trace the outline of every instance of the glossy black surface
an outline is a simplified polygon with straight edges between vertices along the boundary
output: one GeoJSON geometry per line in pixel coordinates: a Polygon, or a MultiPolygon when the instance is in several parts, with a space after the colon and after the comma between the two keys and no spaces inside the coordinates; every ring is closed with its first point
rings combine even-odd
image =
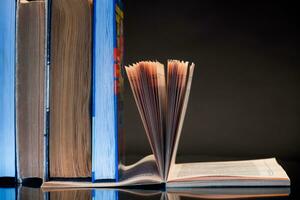
{"type": "Polygon", "coordinates": [[[291,189],[287,187],[283,188],[217,188],[185,189],[166,191],[141,188],[137,189],[86,189],[74,190],[70,189],[66,190],[44,191],[38,188],[18,187],[20,188],[0,188],[0,198],[9,200],[22,199],[36,199],[45,200],[62,199],[66,200],[77,199],[100,199],[110,200],[141,199],[175,200],[182,199],[243,199],[247,198],[262,199],[293,199],[296,195],[289,194],[291,189]]]}

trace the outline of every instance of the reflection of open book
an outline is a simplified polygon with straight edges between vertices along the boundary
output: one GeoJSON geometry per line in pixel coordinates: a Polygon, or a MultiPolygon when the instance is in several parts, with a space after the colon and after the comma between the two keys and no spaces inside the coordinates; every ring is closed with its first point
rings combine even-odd
{"type": "MultiPolygon", "coordinates": [[[[281,197],[288,196],[290,192],[288,187],[267,187],[261,188],[253,187],[251,188],[193,188],[171,189],[167,189],[166,191],[154,190],[128,189],[84,189],[76,190],[72,189],[66,190],[51,190],[44,193],[44,196],[49,196],[48,200],[57,199],[70,200],[76,199],[113,200],[141,199],[145,200],[149,199],[154,200],[179,200],[186,197],[194,199],[235,199],[252,198],[281,197]]],[[[39,190],[31,190],[31,196],[38,196],[34,193],[40,193],[39,190]]],[[[24,189],[22,188],[19,193],[22,200],[22,194],[29,194],[28,188],[26,193],[22,192],[24,189]]]]}
{"type": "Polygon", "coordinates": [[[171,200],[180,200],[182,196],[183,197],[199,198],[204,199],[231,199],[254,198],[277,197],[281,197],[288,196],[290,192],[290,191],[289,187],[266,187],[262,188],[258,187],[253,187],[251,188],[194,188],[190,189],[186,188],[180,189],[169,189],[165,195],[164,199],[171,200]]]}
{"type": "Polygon", "coordinates": [[[158,62],[140,62],[126,68],[127,73],[134,96],[153,154],[130,166],[119,166],[122,173],[121,181],[116,183],[55,182],[46,182],[43,187],[102,187],[165,183],[167,187],[192,187],[227,186],[289,186],[290,182],[288,176],[274,158],[268,159],[242,161],[220,162],[214,162],[175,164],[176,155],[182,127],[188,102],[194,68],[194,64],[190,65],[186,62],[170,60],[167,67],[167,75],[165,76],[164,66],[158,62]]]}
{"type": "Polygon", "coordinates": [[[92,188],[76,189],[56,189],[47,191],[43,191],[38,188],[21,187],[17,188],[0,188],[0,199],[14,200],[18,199],[21,200],[25,199],[50,200],[54,200],[58,199],[63,200],[84,199],[87,200],[91,199],[96,200],[114,200],[141,199],[145,200],[149,199],[164,200],[178,200],[183,197],[207,199],[234,199],[267,197],[279,197],[288,196],[290,192],[289,187],[267,187],[261,188],[257,187],[247,188],[182,188],[180,189],[176,188],[168,189],[165,191],[150,189],[145,190],[139,189],[114,189],[100,188],[96,189],[92,188]]]}

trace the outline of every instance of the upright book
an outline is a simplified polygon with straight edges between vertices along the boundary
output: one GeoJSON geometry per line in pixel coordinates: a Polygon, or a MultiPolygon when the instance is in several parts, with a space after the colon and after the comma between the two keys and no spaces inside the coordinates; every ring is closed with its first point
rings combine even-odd
{"type": "Polygon", "coordinates": [[[136,63],[126,68],[126,70],[131,87],[153,154],[144,158],[135,164],[128,166],[121,166],[122,176],[118,182],[103,182],[99,183],[81,182],[49,182],[44,184],[43,187],[104,187],[137,185],[148,184],[158,184],[165,183],[167,188],[194,187],[255,186],[290,186],[290,181],[287,175],[281,166],[277,163],[275,158],[265,159],[236,161],[218,162],[214,162],[176,163],[176,155],[189,97],[194,69],[194,64],[189,65],[188,62],[173,60],[169,60],[167,65],[166,76],[164,65],[158,62],[145,61],[136,63]]]}
{"type": "Polygon", "coordinates": [[[62,178],[91,178],[91,125],[90,104],[91,96],[91,72],[92,19],[92,5],[90,0],[80,0],[76,1],[72,0],[51,0],[50,9],[51,13],[49,19],[51,23],[49,48],[50,52],[49,109],[49,117],[48,121],[49,125],[48,135],[49,143],[48,156],[49,163],[48,167],[49,175],[49,179],[62,178]]]}
{"type": "Polygon", "coordinates": [[[98,180],[119,180],[118,168],[119,162],[123,157],[118,152],[122,153],[118,146],[119,138],[123,136],[122,119],[122,93],[123,83],[122,72],[123,50],[123,19],[122,2],[119,0],[96,0],[94,3],[94,20],[93,43],[93,75],[92,132],[92,137],[93,141],[92,148],[92,181],[94,182],[98,180]]]}
{"type": "Polygon", "coordinates": [[[35,178],[44,179],[43,169],[44,163],[44,87],[45,75],[44,71],[45,63],[45,11],[45,3],[42,1],[30,1],[22,0],[20,1],[2,1],[0,8],[0,25],[1,29],[0,38],[0,78],[1,82],[0,87],[3,94],[0,98],[0,133],[1,137],[0,144],[0,154],[2,155],[0,161],[0,177],[11,177],[16,181],[17,177],[21,183],[25,178],[35,178]]]}
{"type": "Polygon", "coordinates": [[[15,145],[16,147],[15,136],[16,129],[15,122],[15,73],[16,51],[16,6],[16,1],[12,0],[1,0],[0,5],[0,73],[0,93],[1,91],[0,100],[0,167],[0,177],[16,177],[16,152],[15,145]]]}
{"type": "Polygon", "coordinates": [[[21,181],[37,181],[42,182],[45,176],[44,163],[45,159],[44,152],[45,108],[45,60],[46,56],[45,47],[46,43],[45,30],[45,1],[29,1],[23,0],[18,2],[17,7],[17,52],[16,75],[16,130],[17,163],[18,179],[21,181]]]}

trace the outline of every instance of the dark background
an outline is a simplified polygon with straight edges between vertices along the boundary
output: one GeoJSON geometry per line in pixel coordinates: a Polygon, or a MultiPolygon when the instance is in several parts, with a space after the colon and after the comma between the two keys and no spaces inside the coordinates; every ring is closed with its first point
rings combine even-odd
{"type": "MultiPolygon", "coordinates": [[[[290,1],[283,1],[276,3],[269,1],[198,1],[194,0],[176,1],[157,1],[125,0],[125,15],[124,23],[125,45],[125,65],[142,60],[157,60],[166,64],[167,59],[180,59],[190,61],[196,65],[189,104],[185,120],[178,155],[184,156],[202,155],[228,157],[276,157],[281,159],[300,160],[300,86],[299,34],[297,14],[299,7],[290,1]]],[[[150,148],[126,77],[125,88],[125,115],[126,155],[145,155],[150,153],[150,148]]]]}

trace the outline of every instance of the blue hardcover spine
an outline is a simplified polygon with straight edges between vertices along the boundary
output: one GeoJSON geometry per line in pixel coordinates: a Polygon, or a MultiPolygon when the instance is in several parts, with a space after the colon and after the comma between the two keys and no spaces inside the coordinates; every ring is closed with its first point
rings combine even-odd
{"type": "MultiPolygon", "coordinates": [[[[122,89],[123,82],[121,70],[121,66],[123,51],[123,44],[118,33],[118,31],[122,26],[118,17],[121,10],[119,4],[116,0],[95,0],[94,3],[93,50],[93,87],[92,91],[93,95],[92,100],[92,182],[104,180],[117,181],[118,179],[118,139],[121,128],[120,123],[122,116],[120,110],[122,106],[120,103],[122,98],[120,98],[122,89]]],[[[122,20],[123,18],[123,11],[122,13],[122,20]]]]}
{"type": "Polygon", "coordinates": [[[0,177],[16,177],[16,149],[15,132],[15,72],[16,50],[15,46],[16,34],[16,0],[1,0],[0,5],[0,93],[1,91],[0,100],[0,177]]]}
{"type": "MultiPolygon", "coordinates": [[[[115,137],[117,138],[118,144],[116,144],[116,154],[115,158],[117,167],[125,163],[125,151],[124,146],[125,148],[124,136],[123,115],[124,109],[123,109],[124,79],[123,80],[124,74],[123,58],[124,56],[124,47],[123,26],[123,22],[124,16],[123,9],[123,5],[121,0],[115,0],[115,20],[114,27],[115,31],[114,40],[114,71],[115,85],[114,83],[115,89],[115,114],[116,128],[115,137]]],[[[122,177],[121,170],[116,170],[116,175],[118,181],[122,177]]]]}

